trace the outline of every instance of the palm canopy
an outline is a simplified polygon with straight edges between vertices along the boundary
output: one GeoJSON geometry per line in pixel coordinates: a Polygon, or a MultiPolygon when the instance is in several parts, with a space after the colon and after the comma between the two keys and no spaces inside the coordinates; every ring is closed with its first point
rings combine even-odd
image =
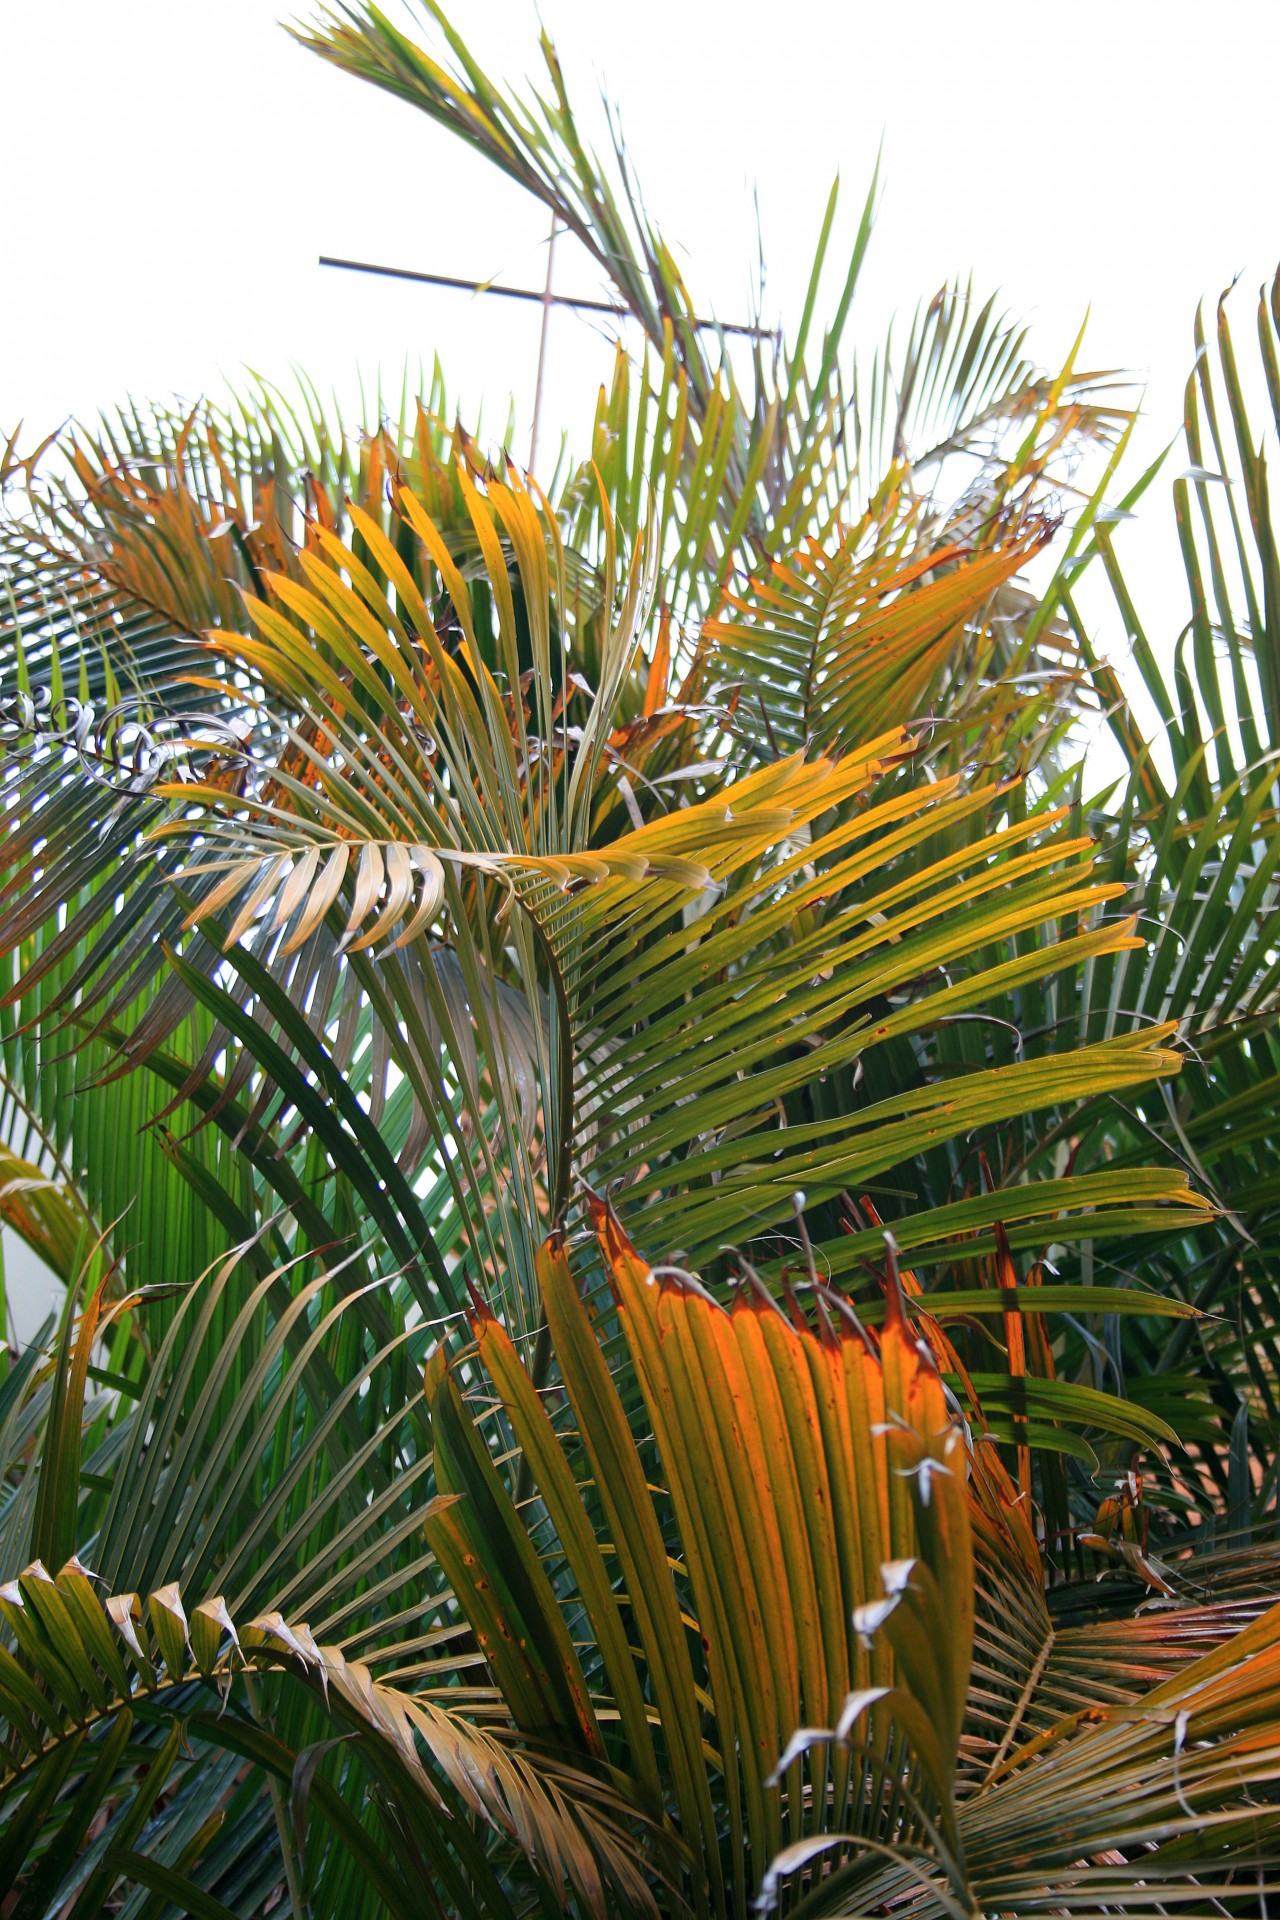
{"type": "MultiPolygon", "coordinates": [[[[542,94],[496,87],[437,8],[438,58],[367,6],[325,12],[303,39],[467,138],[578,235],[644,333],[601,395],[587,456],[546,490],[448,419],[443,384],[387,401],[357,437],[311,391],[110,417],[66,440],[60,466],[5,457],[3,1214],[69,1283],[65,1314],[0,1382],[3,1875],[21,1913],[369,1913],[880,1913],[1257,1911],[1275,1848],[1274,1300],[1270,1240],[1274,999],[1273,530],[1224,315],[1217,357],[1249,513],[1236,512],[1207,354],[1187,394],[1191,478],[1175,483],[1193,613],[1167,679],[1119,572],[1110,493],[1132,417],[1112,375],[1034,368],[1022,333],[957,284],[853,372],[846,335],[875,200],[873,184],[820,346],[816,334],[833,193],[797,335],[739,361],[705,329],[619,150],[603,165],[584,146],[550,45],[542,94]],[[1084,567],[1106,570],[1166,738],[1154,754],[1077,611],[1084,567]],[[1079,724],[1104,713],[1125,778],[1089,798],[1079,724]]],[[[1275,399],[1275,320],[1262,305],[1262,364],[1275,399]]]]}

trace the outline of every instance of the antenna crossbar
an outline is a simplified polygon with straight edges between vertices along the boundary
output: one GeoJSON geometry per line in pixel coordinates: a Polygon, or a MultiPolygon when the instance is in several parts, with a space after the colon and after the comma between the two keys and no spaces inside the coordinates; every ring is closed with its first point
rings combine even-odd
{"type": "MultiPolygon", "coordinates": [[[[629,308],[617,303],[446,275],[437,273],[331,256],[319,256],[319,264],[324,267],[401,279],[476,294],[485,294],[530,302],[542,306],[549,305],[622,317],[635,317],[629,308]]],[[[772,328],[694,317],[691,323],[696,329],[770,341],[775,337],[772,328]]]]}

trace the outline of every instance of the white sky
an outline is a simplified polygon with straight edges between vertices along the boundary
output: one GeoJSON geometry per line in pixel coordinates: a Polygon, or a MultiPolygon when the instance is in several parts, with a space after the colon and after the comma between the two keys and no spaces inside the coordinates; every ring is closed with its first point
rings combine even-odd
{"type": "MultiPolygon", "coordinates": [[[[600,86],[616,100],[650,208],[682,255],[699,309],[746,319],[755,261],[757,190],[769,277],[765,319],[796,319],[830,179],[840,172],[845,204],[830,258],[835,278],[883,138],[885,191],[851,329],[858,346],[873,347],[889,322],[959,271],[1031,323],[1031,352],[1056,369],[1090,307],[1085,365],[1129,368],[1147,383],[1146,416],[1131,454],[1130,477],[1178,430],[1195,305],[1242,275],[1232,310],[1244,374],[1254,384],[1253,301],[1280,256],[1280,7],[1275,0],[1079,0],[1075,6],[917,0],[909,9],[858,0],[652,0],[643,8],[542,0],[587,132],[603,144],[600,86]]],[[[357,374],[398,387],[402,367],[438,356],[468,425],[481,401],[495,432],[516,397],[518,456],[526,450],[540,327],[537,308],[319,269],[321,252],[538,286],[545,267],[544,211],[424,116],[307,55],[277,24],[290,0],[0,0],[0,82],[9,164],[4,296],[0,304],[0,432],[26,417],[28,442],[66,418],[132,395],[197,397],[250,366],[282,381],[296,365],[353,403],[357,374]]],[[[1166,651],[1187,616],[1166,478],[1117,543],[1154,643],[1166,651]]],[[[542,451],[553,450],[561,424],[585,447],[597,385],[611,365],[608,323],[558,313],[553,324],[542,451]]],[[[539,73],[535,0],[454,0],[455,18],[495,77],[539,73]]],[[[595,271],[564,242],[557,261],[560,286],[597,294],[595,271]]],[[[1119,646],[1102,582],[1083,599],[1105,645],[1119,646]]],[[[412,0],[384,0],[394,17],[413,20],[412,0]]]]}
{"type": "MultiPolygon", "coordinates": [[[[1178,430],[1195,306],[1242,276],[1233,304],[1235,335],[1259,433],[1269,411],[1257,388],[1253,303],[1280,256],[1279,0],[1079,0],[1073,5],[837,0],[649,0],[643,9],[582,0],[542,0],[586,133],[603,145],[600,87],[616,101],[650,208],[683,258],[699,310],[747,319],[755,263],[757,194],[769,277],[765,320],[796,320],[830,180],[839,171],[845,198],[829,260],[835,280],[883,137],[885,190],[851,330],[861,348],[957,272],[1030,323],[1032,355],[1056,370],[1090,308],[1084,365],[1131,369],[1146,385],[1146,412],[1126,470],[1131,479],[1178,430]]],[[[500,430],[515,395],[518,458],[525,454],[537,358],[538,308],[320,269],[322,252],[539,287],[545,267],[544,210],[422,115],[305,53],[277,24],[289,0],[0,0],[0,99],[9,160],[0,327],[0,433],[25,416],[27,444],[66,418],[132,395],[194,399],[250,367],[286,383],[294,365],[354,406],[358,374],[398,391],[402,368],[439,357],[465,422],[500,430]]],[[[1185,464],[1178,449],[1138,520],[1116,542],[1153,644],[1166,656],[1188,614],[1167,483],[1185,464]]],[[[596,389],[610,369],[609,323],[558,311],[553,324],[544,417],[544,458],[565,426],[577,451],[586,447],[596,389]]],[[[453,0],[457,22],[495,78],[539,74],[535,0],[453,0]]],[[[1081,595],[1105,651],[1123,647],[1101,579],[1081,595]]],[[[560,287],[598,294],[595,270],[564,241],[556,261],[560,287]]],[[[383,0],[394,16],[413,22],[413,0],[383,0]]]]}
{"type": "MultiPolygon", "coordinates": [[[[1149,381],[1144,447],[1152,451],[1177,429],[1195,303],[1243,272],[1236,327],[1247,354],[1256,288],[1280,255],[1280,146],[1275,107],[1280,11],[1273,0],[1079,0],[1075,6],[791,0],[649,0],[644,8],[544,0],[543,11],[592,131],[599,82],[616,98],[651,208],[686,255],[694,296],[728,318],[747,315],[758,186],[770,281],[769,314],[795,318],[829,180],[841,171],[848,236],[883,133],[886,187],[853,332],[873,344],[888,319],[961,270],[1032,322],[1032,349],[1056,365],[1091,303],[1088,362],[1132,368],[1149,381]]],[[[279,0],[37,0],[0,3],[0,69],[9,173],[0,363],[0,429],[25,416],[32,434],[129,393],[193,397],[246,364],[280,377],[294,364],[351,394],[355,379],[438,353],[466,415],[482,397],[495,427],[513,391],[526,433],[538,345],[536,309],[320,270],[322,252],[540,285],[546,229],[542,210],[420,115],[306,55],[278,26],[279,0]]],[[[599,328],[562,314],[554,325],[547,410],[582,445],[610,350],[599,328]]],[[[537,70],[533,0],[456,0],[456,18],[494,72],[518,79],[537,70]]],[[[1163,504],[1150,531],[1124,535],[1158,572],[1177,556],[1163,504]]]]}

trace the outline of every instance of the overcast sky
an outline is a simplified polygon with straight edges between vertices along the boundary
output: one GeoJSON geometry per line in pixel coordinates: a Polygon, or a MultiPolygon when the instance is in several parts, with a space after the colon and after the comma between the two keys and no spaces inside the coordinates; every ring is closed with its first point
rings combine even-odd
{"type": "MultiPolygon", "coordinates": [[[[616,99],[650,208],[682,255],[697,303],[729,319],[747,316],[755,260],[756,194],[769,276],[765,317],[795,319],[831,177],[842,176],[846,243],[883,138],[885,192],[855,316],[855,339],[873,346],[889,319],[961,271],[1031,323],[1033,353],[1056,368],[1090,307],[1086,364],[1130,368],[1147,383],[1146,416],[1132,470],[1177,431],[1197,299],[1211,302],[1238,273],[1237,329],[1247,367],[1256,289],[1280,256],[1280,145],[1275,106],[1280,10],[1273,0],[1080,0],[1072,6],[793,0],[649,0],[644,8],[545,0],[541,15],[557,43],[584,121],[600,135],[599,89],[616,99]]],[[[320,269],[321,252],[538,286],[546,263],[543,210],[418,113],[324,65],[281,30],[279,0],[37,0],[1,0],[0,73],[9,161],[4,302],[0,306],[0,430],[25,417],[28,437],[129,394],[194,398],[251,367],[280,379],[295,365],[342,393],[438,354],[467,421],[481,402],[496,429],[513,394],[525,447],[537,357],[537,309],[320,269]]],[[[584,445],[596,386],[610,366],[608,327],[560,313],[553,327],[545,418],[584,445]]],[[[1172,636],[1186,615],[1166,487],[1121,544],[1156,630],[1172,636]]],[[[455,19],[493,73],[518,80],[539,70],[533,0],[456,0],[455,19]]],[[[590,268],[561,249],[560,283],[597,293],[590,268]]]]}
{"type": "MultiPolygon", "coordinates": [[[[1245,378],[1254,378],[1253,303],[1280,256],[1279,7],[1274,0],[1081,0],[1069,5],[843,0],[649,0],[643,9],[582,0],[543,0],[586,129],[601,139],[600,89],[616,101],[650,209],[681,256],[699,308],[747,318],[755,264],[757,196],[769,278],[764,317],[795,321],[831,177],[845,189],[832,266],[850,237],[882,140],[884,192],[852,329],[859,345],[875,346],[890,319],[962,272],[1031,324],[1031,352],[1056,370],[1089,308],[1085,365],[1131,369],[1146,385],[1145,418],[1132,452],[1131,476],[1178,430],[1195,306],[1241,276],[1233,307],[1245,378]]],[[[439,356],[463,419],[499,429],[515,396],[518,455],[526,448],[537,358],[537,308],[320,269],[321,252],[536,286],[545,271],[544,211],[422,115],[325,65],[282,31],[280,0],[0,0],[0,78],[9,158],[4,297],[0,310],[0,431],[25,418],[28,444],[63,419],[132,395],[198,397],[251,367],[286,382],[293,365],[353,402],[358,386],[439,356]]],[[[1153,639],[1167,650],[1187,616],[1167,482],[1184,464],[1178,452],[1140,521],[1117,541],[1153,639]]],[[[553,326],[544,419],[585,446],[596,387],[611,365],[608,325],[559,313],[553,326]]],[[[540,71],[534,0],[455,0],[455,20],[492,73],[518,81],[540,71]]],[[[599,293],[590,265],[561,244],[558,284],[599,293]]],[[[1104,645],[1119,646],[1101,589],[1085,602],[1104,645]]],[[[407,24],[413,0],[383,0],[407,24]]]]}
{"type": "MultiPolygon", "coordinates": [[[[883,136],[885,189],[853,332],[873,346],[889,319],[962,271],[1031,322],[1034,354],[1056,368],[1090,305],[1087,364],[1130,368],[1147,381],[1147,412],[1133,470],[1177,430],[1197,299],[1212,300],[1239,273],[1237,334],[1247,361],[1256,288],[1280,258],[1280,143],[1276,112],[1280,11],[1274,0],[1079,0],[1073,5],[803,0],[648,0],[644,7],[546,0],[543,11],[589,125],[600,86],[616,100],[651,210],[682,254],[697,302],[729,320],[746,314],[754,264],[756,192],[770,277],[765,316],[795,319],[831,177],[841,173],[847,242],[883,136]]],[[[295,364],[340,392],[438,353],[467,420],[482,399],[495,426],[514,394],[525,444],[537,356],[536,310],[320,270],[321,252],[540,285],[546,232],[542,211],[419,115],[323,65],[280,31],[278,0],[0,0],[0,84],[6,145],[5,271],[0,309],[0,431],[25,417],[29,442],[64,419],[125,397],[216,392],[246,364],[279,379],[295,364]]],[[[1153,633],[1171,642],[1186,612],[1166,487],[1120,542],[1153,633]]],[[[585,444],[595,387],[611,362],[605,330],[563,315],[555,322],[546,405],[549,424],[585,444]]],[[[533,0],[457,0],[455,19],[494,73],[518,79],[538,68],[533,0]]],[[[566,252],[564,282],[599,290],[566,252]]]]}
{"type": "MultiPolygon", "coordinates": [[[[885,188],[854,332],[874,344],[889,318],[962,271],[1030,321],[1036,355],[1056,367],[1090,306],[1087,363],[1134,369],[1148,384],[1140,458],[1177,430],[1195,305],[1241,275],[1238,329],[1247,343],[1256,288],[1280,257],[1279,8],[1270,0],[1079,0],[1071,6],[792,0],[649,0],[644,8],[546,0],[542,11],[591,127],[601,86],[617,101],[650,207],[684,255],[695,298],[728,319],[747,313],[754,259],[757,192],[769,275],[766,317],[795,318],[830,178],[841,173],[847,240],[883,137],[885,188]]],[[[0,429],[26,417],[29,436],[128,394],[197,396],[250,366],[280,378],[295,364],[340,392],[438,353],[466,418],[482,400],[495,427],[513,393],[525,444],[537,356],[536,309],[320,270],[320,252],[540,285],[546,240],[543,211],[421,116],[307,55],[280,29],[278,0],[43,0],[0,5],[0,62],[9,163],[0,429]]],[[[604,328],[562,314],[553,328],[546,415],[581,445],[611,352],[604,328]]],[[[456,0],[455,19],[494,72],[517,79],[538,69],[533,0],[456,0]]],[[[1123,538],[1164,619],[1183,617],[1166,490],[1156,511],[1123,538]]],[[[582,291],[598,289],[565,249],[560,274],[582,291]]]]}
{"type": "MultiPolygon", "coordinates": [[[[694,294],[728,318],[746,311],[752,274],[757,189],[769,272],[768,314],[795,315],[830,178],[842,174],[847,237],[883,135],[885,190],[856,333],[873,342],[887,318],[962,270],[1028,318],[1045,361],[1061,356],[1091,303],[1090,359],[1149,376],[1150,445],[1176,428],[1195,303],[1243,273],[1241,316],[1280,253],[1280,148],[1275,103],[1280,11],[1271,1],[1085,0],[1071,6],[792,0],[651,0],[642,8],[546,0],[542,10],[591,124],[599,85],[616,98],[651,208],[685,254],[694,294]]],[[[463,407],[513,394],[526,424],[536,362],[537,314],[502,302],[343,276],[317,267],[321,251],[535,284],[543,271],[543,212],[422,117],[308,56],[280,29],[278,0],[41,0],[0,4],[0,59],[8,165],[0,427],[25,416],[33,432],[128,393],[196,395],[247,363],[279,377],[294,363],[349,392],[354,378],[438,352],[463,407]]],[[[538,67],[533,0],[456,0],[455,19],[496,72],[518,79],[538,67]]],[[[565,316],[554,329],[549,409],[580,435],[609,350],[599,330],[565,316]]]]}

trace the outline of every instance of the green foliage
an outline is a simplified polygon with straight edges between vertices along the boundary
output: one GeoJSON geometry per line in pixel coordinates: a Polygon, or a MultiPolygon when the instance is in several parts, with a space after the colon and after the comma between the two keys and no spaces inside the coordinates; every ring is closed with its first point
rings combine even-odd
{"type": "MultiPolygon", "coordinates": [[[[1191,618],[1170,654],[1142,632],[1114,531],[1154,476],[1110,500],[1132,419],[1112,375],[1034,367],[1022,332],[957,284],[861,361],[847,340],[876,198],[872,183],[818,343],[839,202],[832,192],[796,337],[741,349],[706,328],[617,146],[605,165],[584,144],[550,43],[543,94],[499,88],[430,3],[437,57],[364,4],[325,12],[303,41],[467,138],[578,236],[644,334],[635,362],[620,350],[582,458],[541,488],[448,417],[441,373],[351,430],[304,385],[295,401],[255,383],[230,407],[123,412],[3,468],[0,1214],[68,1285],[59,1324],[0,1363],[0,1895],[18,1915],[576,1915],[1257,1913],[1276,1884],[1277,1675],[1276,798],[1280,561],[1225,310],[1187,388],[1187,473],[1173,484],[1191,618]],[[1132,645],[1132,666],[1103,660],[1078,611],[1085,567],[1104,570],[1132,645]],[[1122,776],[1092,798],[1081,743],[1105,714],[1122,776]],[[1141,691],[1160,721],[1149,740],[1126,696],[1141,691]]],[[[1263,382],[1280,427],[1280,292],[1258,312],[1263,382]]]]}

